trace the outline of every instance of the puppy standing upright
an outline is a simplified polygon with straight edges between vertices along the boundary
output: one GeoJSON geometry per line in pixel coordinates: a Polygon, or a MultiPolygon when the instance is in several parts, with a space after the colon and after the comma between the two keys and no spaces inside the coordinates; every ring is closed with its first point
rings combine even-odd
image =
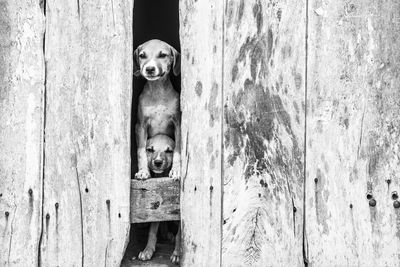
{"type": "MultiPolygon", "coordinates": [[[[142,75],[147,81],[139,98],[138,109],[138,121],[136,125],[136,135],[138,148],[137,152],[138,160],[138,171],[134,177],[138,179],[146,179],[150,178],[149,164],[146,151],[146,144],[149,139],[159,135],[167,135],[175,141],[175,147],[173,153],[172,165],[169,175],[171,178],[180,179],[180,150],[181,138],[180,115],[180,107],[179,94],[175,91],[169,78],[169,72],[172,71],[174,75],[179,75],[180,69],[180,54],[172,47],[166,43],[159,40],[151,40],[137,47],[134,53],[134,64],[133,68],[135,76],[142,75]]],[[[154,252],[157,238],[158,222],[153,222],[150,226],[148,241],[145,249],[139,255],[139,259],[144,260],[150,260],[154,252]]],[[[172,263],[179,263],[180,231],[178,231],[176,238],[175,248],[171,256],[172,263]]]]}
{"type": "Polygon", "coordinates": [[[180,114],[180,107],[179,94],[175,91],[169,78],[169,73],[172,69],[174,75],[179,75],[180,71],[180,54],[172,47],[166,43],[159,40],[151,40],[137,47],[134,53],[134,63],[133,70],[135,76],[142,75],[147,81],[139,98],[138,109],[138,121],[136,125],[136,133],[138,149],[138,166],[139,170],[135,177],[138,179],[146,179],[150,177],[146,153],[146,140],[158,134],[164,134],[172,138],[175,142],[175,149],[173,153],[173,159],[172,168],[169,174],[171,178],[180,179],[180,149],[181,137],[180,114]]]}

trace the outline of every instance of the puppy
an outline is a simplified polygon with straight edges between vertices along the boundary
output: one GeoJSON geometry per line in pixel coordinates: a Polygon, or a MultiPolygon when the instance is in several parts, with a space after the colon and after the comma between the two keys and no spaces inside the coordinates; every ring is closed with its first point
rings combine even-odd
{"type": "MultiPolygon", "coordinates": [[[[171,138],[166,135],[159,134],[154,136],[147,141],[146,150],[148,166],[153,177],[163,177],[171,168],[173,157],[173,152],[175,147],[175,143],[171,138]]],[[[138,258],[141,260],[147,260],[151,259],[154,252],[157,240],[157,235],[159,224],[159,222],[152,222],[149,229],[147,245],[143,251],[139,253],[138,258]]],[[[174,264],[178,264],[180,259],[180,226],[178,232],[175,238],[175,247],[173,252],[170,258],[174,264]]]]}
{"type": "Polygon", "coordinates": [[[135,76],[143,76],[147,81],[139,98],[138,109],[138,121],[136,125],[136,133],[138,149],[137,151],[138,161],[138,171],[135,175],[135,179],[148,179],[150,176],[149,166],[145,148],[147,139],[159,134],[163,134],[172,138],[175,142],[175,149],[173,153],[172,166],[168,176],[175,179],[180,179],[181,126],[180,125],[180,107],[179,94],[175,91],[169,78],[170,70],[175,75],[179,75],[180,71],[180,54],[172,47],[163,41],[157,40],[150,40],[137,48],[134,52],[134,59],[133,70],[135,76]]]}

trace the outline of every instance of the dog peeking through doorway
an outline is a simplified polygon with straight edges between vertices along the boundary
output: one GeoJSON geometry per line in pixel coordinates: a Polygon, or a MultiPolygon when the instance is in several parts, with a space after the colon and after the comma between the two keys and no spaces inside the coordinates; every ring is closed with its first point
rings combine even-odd
{"type": "MultiPolygon", "coordinates": [[[[169,177],[175,179],[180,179],[180,146],[181,142],[180,109],[179,93],[173,87],[169,77],[171,70],[174,75],[179,75],[180,71],[180,55],[178,51],[168,44],[162,41],[153,39],[142,44],[134,51],[133,70],[135,76],[143,76],[147,81],[139,97],[138,108],[138,121],[136,125],[136,138],[138,147],[137,151],[138,161],[138,171],[134,178],[142,180],[164,174],[167,170],[169,177]]],[[[145,249],[137,256],[141,260],[149,260],[153,255],[157,240],[158,222],[153,222],[150,226],[148,241],[145,249]]],[[[173,263],[178,264],[180,255],[180,226],[175,239],[175,248],[170,258],[173,263]]]]}

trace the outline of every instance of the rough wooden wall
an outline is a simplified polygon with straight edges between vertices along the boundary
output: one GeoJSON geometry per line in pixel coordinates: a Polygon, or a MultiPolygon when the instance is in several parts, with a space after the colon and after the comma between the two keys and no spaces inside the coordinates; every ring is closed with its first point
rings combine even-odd
{"type": "Polygon", "coordinates": [[[400,68],[400,2],[395,0],[365,1],[361,0],[347,1],[328,1],[312,0],[309,4],[309,51],[308,78],[307,152],[306,223],[308,247],[308,259],[310,264],[318,266],[398,266],[400,262],[400,209],[393,206],[392,191],[400,192],[400,164],[399,160],[400,130],[400,68]]]}
{"type": "Polygon", "coordinates": [[[44,20],[39,4],[31,1],[14,1],[0,0],[0,7],[0,266],[37,266],[38,262],[37,254],[41,229],[42,170],[41,165],[41,159],[44,81],[44,67],[43,44],[44,20]]]}
{"type": "Polygon", "coordinates": [[[46,23],[45,55],[46,63],[46,117],[43,220],[43,233],[40,251],[42,264],[46,266],[117,266],[122,258],[129,227],[130,157],[130,127],[132,68],[132,17],[133,1],[61,1],[48,0],[45,7],[46,23]]]}
{"type": "Polygon", "coordinates": [[[181,108],[184,115],[182,119],[182,154],[181,203],[181,222],[183,240],[182,244],[183,250],[182,266],[219,266],[220,262],[221,236],[221,210],[222,206],[221,197],[221,165],[222,95],[222,50],[223,2],[219,0],[209,1],[181,1],[180,10],[180,32],[182,52],[182,75],[181,108]]]}
{"type": "Polygon", "coordinates": [[[224,81],[224,111],[223,142],[224,146],[223,163],[223,243],[222,266],[298,266],[303,264],[302,252],[303,218],[303,155],[305,76],[305,1],[235,1],[231,0],[226,2],[225,17],[224,81]]]}

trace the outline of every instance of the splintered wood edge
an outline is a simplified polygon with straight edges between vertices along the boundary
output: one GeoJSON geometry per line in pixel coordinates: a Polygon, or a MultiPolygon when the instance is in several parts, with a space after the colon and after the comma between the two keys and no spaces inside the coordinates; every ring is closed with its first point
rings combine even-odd
{"type": "Polygon", "coordinates": [[[160,221],[173,221],[180,220],[180,181],[168,177],[162,178],[153,178],[145,180],[140,180],[132,179],[131,184],[130,219],[131,223],[155,222],[160,221]]]}

